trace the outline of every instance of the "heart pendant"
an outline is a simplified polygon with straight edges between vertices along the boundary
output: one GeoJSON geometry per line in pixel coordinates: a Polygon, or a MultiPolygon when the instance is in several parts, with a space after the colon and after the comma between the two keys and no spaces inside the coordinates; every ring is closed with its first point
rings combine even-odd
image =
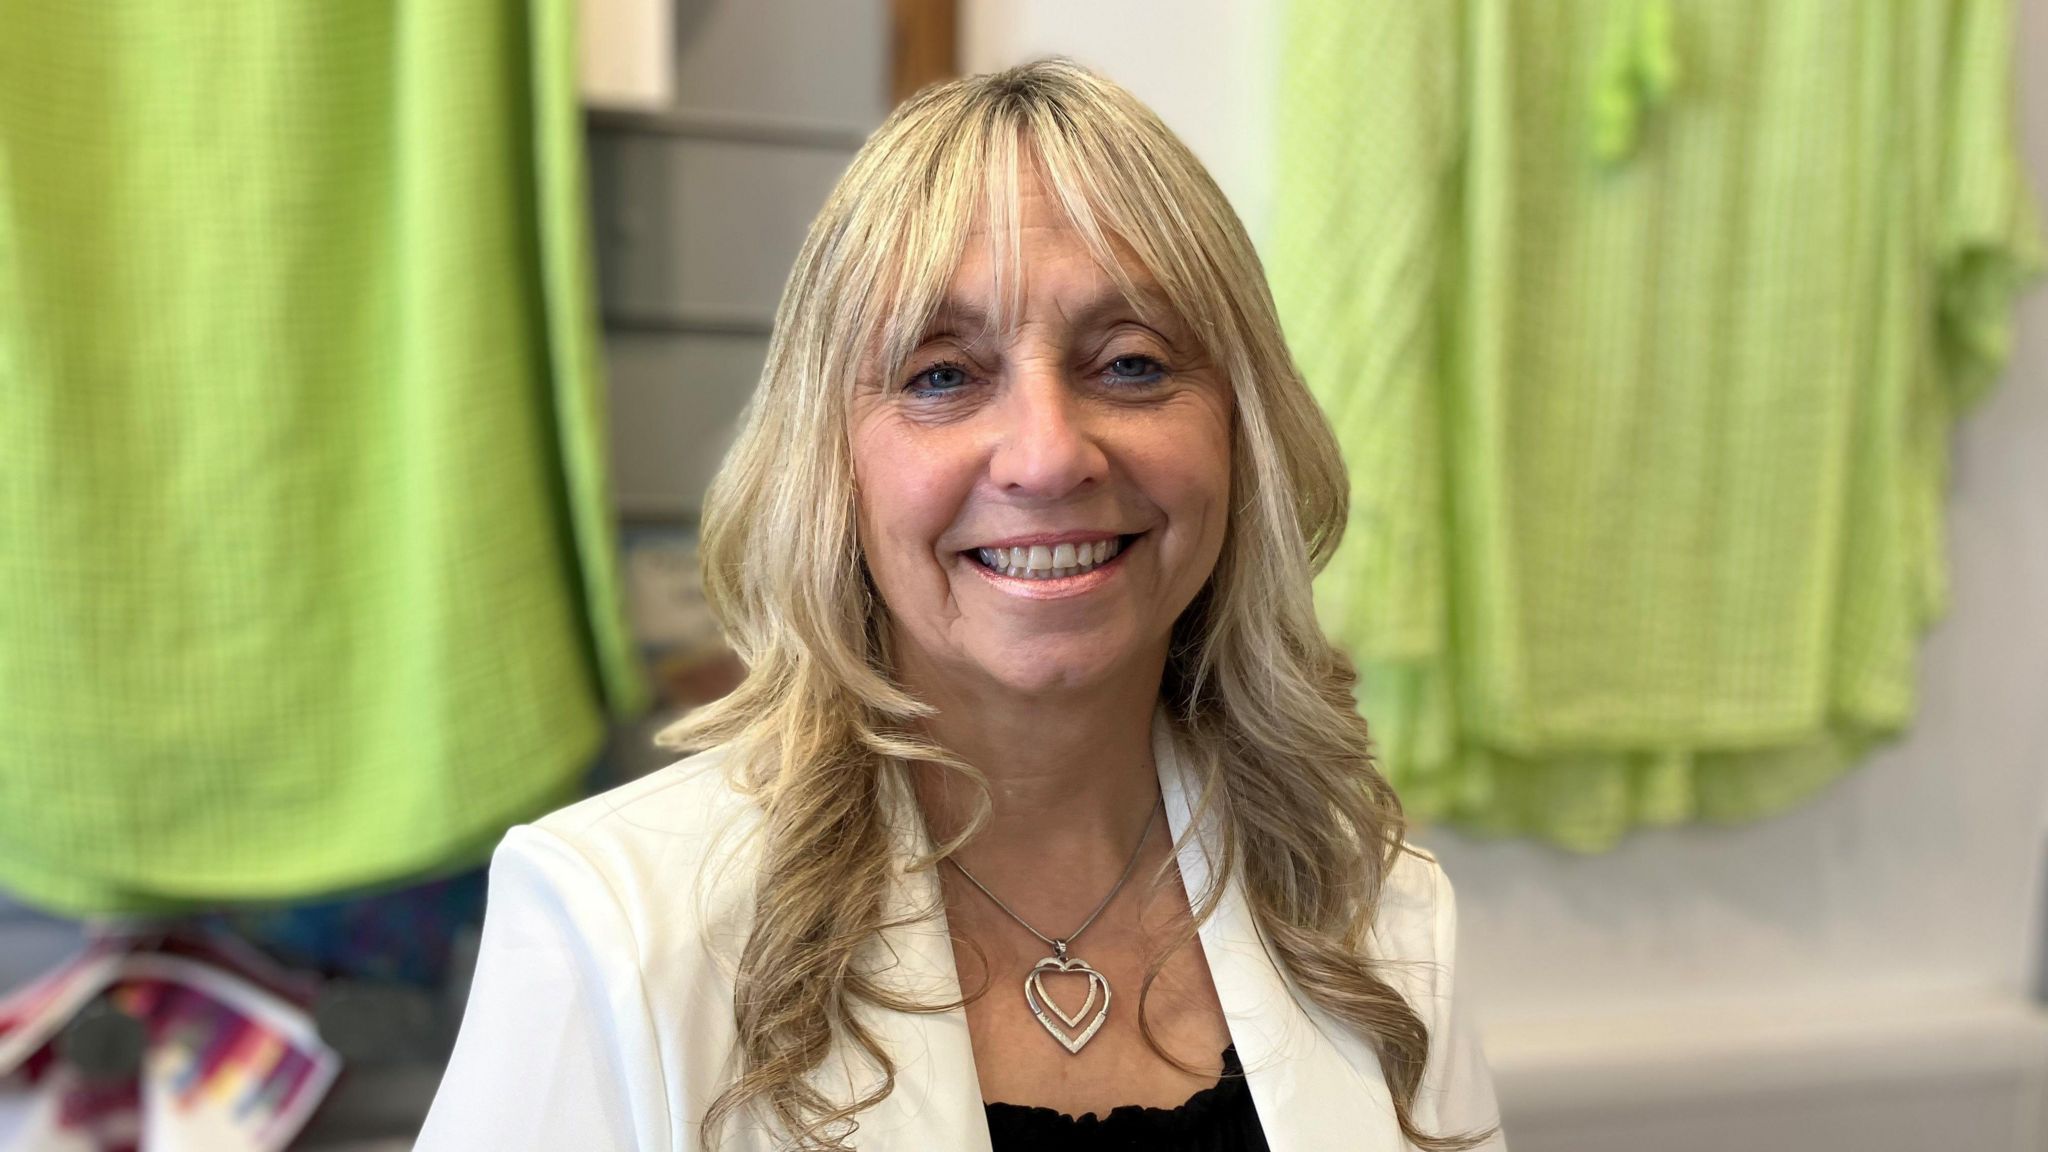
{"type": "Polygon", "coordinates": [[[1105,1023],[1109,1008],[1110,990],[1107,979],[1079,958],[1063,957],[1045,957],[1038,962],[1027,976],[1024,989],[1028,1005],[1042,1026],[1072,1054],[1079,1052],[1105,1023]],[[1046,991],[1041,977],[1047,972],[1083,974],[1088,980],[1088,993],[1079,1009],[1070,1015],[1054,1001],[1046,991]],[[1089,1015],[1093,1007],[1093,1016],[1078,1034],[1073,1033],[1089,1015]]]}

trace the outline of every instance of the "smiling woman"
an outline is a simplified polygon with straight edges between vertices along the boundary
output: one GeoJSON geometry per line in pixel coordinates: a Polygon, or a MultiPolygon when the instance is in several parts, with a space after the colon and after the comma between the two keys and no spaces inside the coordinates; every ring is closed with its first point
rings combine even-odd
{"type": "Polygon", "coordinates": [[[739,689],[668,734],[699,755],[510,834],[493,865],[491,908],[469,1016],[421,1148],[1161,1148],[1499,1148],[1491,1085],[1454,997],[1455,908],[1436,862],[1405,844],[1399,803],[1374,768],[1347,667],[1317,629],[1308,587],[1343,521],[1346,482],[1330,433],[1291,365],[1254,252],[1226,201],[1182,144],[1128,94],[1073,64],[1055,61],[929,88],[897,111],[859,154],[815,223],[786,288],[760,389],[705,510],[706,587],[749,676],[739,689]]]}
{"type": "MultiPolygon", "coordinates": [[[[887,613],[899,682],[943,716],[1003,710],[1023,700],[1112,681],[1157,685],[1172,624],[1207,581],[1222,548],[1231,483],[1230,388],[1166,305],[1148,271],[1126,252],[1108,254],[1122,274],[1115,277],[1072,225],[1034,167],[1022,171],[1008,243],[999,244],[980,213],[934,318],[899,373],[864,372],[851,401],[851,438],[863,556],[887,613]]],[[[1155,692],[1135,701],[1139,718],[1149,718],[1155,692]]]]}

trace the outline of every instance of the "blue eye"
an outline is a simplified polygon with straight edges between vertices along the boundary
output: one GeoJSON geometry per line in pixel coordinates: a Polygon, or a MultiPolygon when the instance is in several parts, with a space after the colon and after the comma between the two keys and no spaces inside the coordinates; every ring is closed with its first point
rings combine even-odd
{"type": "Polygon", "coordinates": [[[915,395],[929,396],[952,391],[968,383],[967,371],[957,364],[942,363],[927,368],[913,376],[905,383],[904,390],[915,395]]]}
{"type": "Polygon", "coordinates": [[[1114,381],[1126,383],[1146,383],[1155,380],[1164,373],[1163,365],[1150,356],[1131,354],[1117,357],[1108,364],[1108,375],[1114,381]]]}

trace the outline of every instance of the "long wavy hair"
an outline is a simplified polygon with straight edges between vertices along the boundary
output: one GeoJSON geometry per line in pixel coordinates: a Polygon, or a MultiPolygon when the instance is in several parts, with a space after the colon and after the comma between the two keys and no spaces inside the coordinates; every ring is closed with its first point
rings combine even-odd
{"type": "Polygon", "coordinates": [[[779,303],[762,380],[704,507],[702,554],[707,595],[748,674],[735,691],[663,733],[668,748],[730,747],[738,781],[765,812],[753,926],[735,970],[739,1072],[705,1116],[706,1144],[742,1109],[773,1119],[804,1148],[841,1149],[859,1114],[893,1090],[895,1063],[851,1007],[857,1002],[926,1013],[956,1006],[903,1002],[861,965],[862,948],[890,923],[885,902],[894,862],[884,794],[915,760],[948,766],[981,789],[978,814],[924,866],[970,840],[988,814],[986,777],[918,733],[928,709],[891,678],[882,607],[862,563],[848,427],[849,400],[863,371],[895,378],[942,297],[976,220],[986,220],[998,270],[1016,259],[1018,181],[1030,165],[1107,273],[1135,292],[1115,245],[1134,255],[1227,376],[1233,391],[1232,514],[1212,578],[1176,624],[1161,696],[1179,748],[1198,779],[1198,811],[1223,828],[1223,857],[1189,924],[1149,966],[1138,1013],[1145,1041],[1165,1060],[1195,1072],[1160,1047],[1145,1016],[1145,997],[1168,956],[1191,941],[1233,873],[1274,955],[1311,999],[1374,1043],[1403,1133],[1424,1150],[1466,1148],[1484,1137],[1424,1134],[1411,1116],[1430,1041],[1425,1025],[1365,951],[1380,892],[1404,841],[1402,808],[1374,763],[1349,664],[1327,642],[1314,616],[1310,582],[1338,541],[1349,491],[1336,442],[1291,361],[1256,252],[1224,196],[1188,149],[1151,112],[1121,88],[1068,61],[1052,60],[930,87],[899,107],[860,150],[812,226],[779,303]],[[861,1099],[834,1099],[808,1080],[836,1042],[856,1045],[882,1072],[882,1086],[861,1099]]]}

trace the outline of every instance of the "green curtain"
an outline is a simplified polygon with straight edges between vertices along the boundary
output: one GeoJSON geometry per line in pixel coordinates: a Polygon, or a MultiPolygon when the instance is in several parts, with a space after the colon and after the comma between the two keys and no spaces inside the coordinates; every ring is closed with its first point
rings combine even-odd
{"type": "Polygon", "coordinates": [[[2010,351],[2013,298],[2044,263],[2039,216],[2014,151],[2011,0],[1676,4],[1663,0],[1293,0],[1287,28],[1270,270],[1293,348],[1343,442],[1353,483],[1346,541],[1317,586],[1329,633],[1360,665],[1362,710],[1377,733],[1383,763],[1414,813],[1480,832],[1537,836],[1574,849],[1604,850],[1633,826],[1752,819],[1806,799],[1912,720],[1917,639],[1946,604],[1943,509],[1952,421],[1990,388],[2010,351]]]}
{"type": "Polygon", "coordinates": [[[607,718],[640,711],[646,699],[620,609],[608,493],[570,0],[445,0],[416,4],[0,0],[0,889],[61,912],[113,912],[289,898],[363,887],[475,864],[508,825],[568,797],[600,748],[607,718]]]}

